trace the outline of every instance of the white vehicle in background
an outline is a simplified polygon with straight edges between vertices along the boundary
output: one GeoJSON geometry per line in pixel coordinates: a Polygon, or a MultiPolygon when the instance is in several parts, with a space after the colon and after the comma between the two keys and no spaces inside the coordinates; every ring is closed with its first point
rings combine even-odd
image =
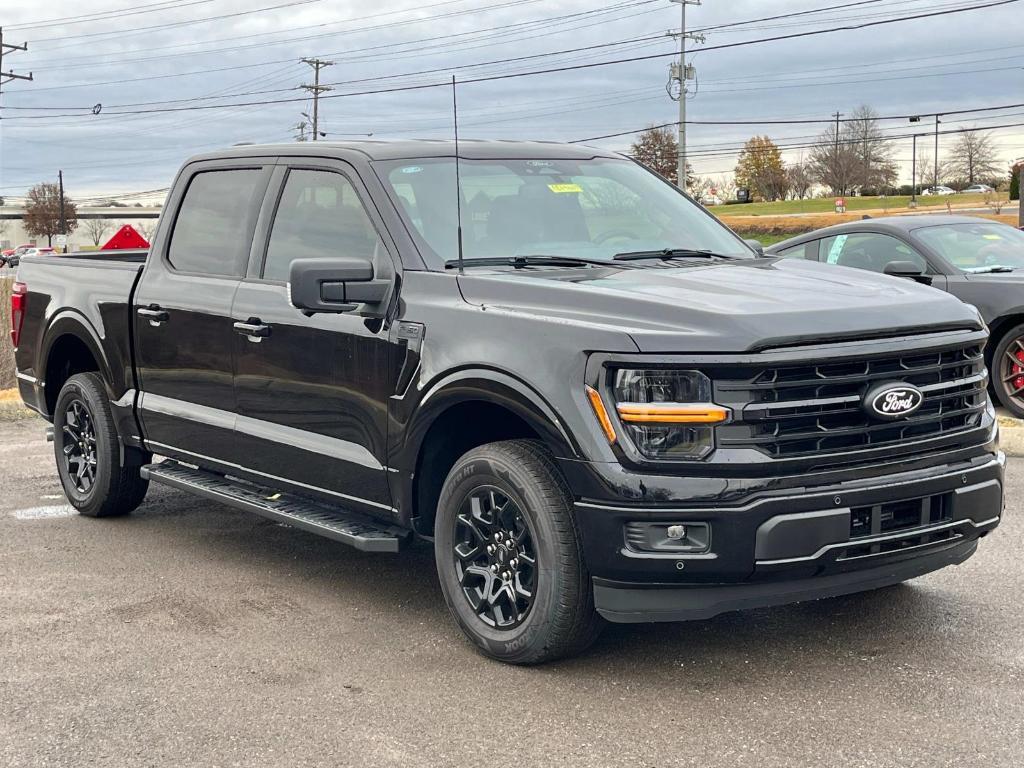
{"type": "Polygon", "coordinates": [[[936,195],[940,196],[956,194],[956,191],[947,186],[941,185],[935,187],[924,189],[921,194],[925,196],[929,196],[936,195]]]}
{"type": "Polygon", "coordinates": [[[723,201],[720,197],[713,193],[706,193],[698,201],[704,206],[713,206],[722,205],[723,201]]]}
{"type": "Polygon", "coordinates": [[[985,184],[974,184],[963,190],[963,193],[991,193],[995,191],[993,187],[985,184]]]}

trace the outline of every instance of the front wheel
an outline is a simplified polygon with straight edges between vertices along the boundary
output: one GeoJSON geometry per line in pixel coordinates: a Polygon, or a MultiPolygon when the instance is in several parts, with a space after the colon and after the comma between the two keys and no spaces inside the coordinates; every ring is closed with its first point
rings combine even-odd
{"type": "Polygon", "coordinates": [[[515,664],[534,664],[579,653],[595,639],[603,623],[594,610],[590,578],[584,562],[568,489],[549,453],[539,442],[524,440],[513,440],[485,445],[468,452],[454,464],[442,489],[435,524],[435,557],[441,587],[447,603],[462,631],[489,657],[515,664]]]}
{"type": "Polygon", "coordinates": [[[127,447],[122,452],[106,392],[101,379],[94,373],[82,373],[70,377],[60,391],[54,413],[54,448],[58,472],[68,501],[84,516],[97,517],[123,515],[137,507],[145,497],[149,482],[140,476],[139,465],[152,458],[127,447]],[[128,458],[138,459],[129,463],[128,458]]]}
{"type": "Polygon", "coordinates": [[[1007,331],[997,345],[993,355],[992,370],[994,391],[999,402],[1015,417],[1024,419],[1024,324],[1020,324],[1007,331]]]}

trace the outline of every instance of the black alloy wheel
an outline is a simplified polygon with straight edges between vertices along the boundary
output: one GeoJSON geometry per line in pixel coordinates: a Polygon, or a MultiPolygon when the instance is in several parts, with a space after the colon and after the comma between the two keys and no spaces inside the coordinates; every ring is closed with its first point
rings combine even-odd
{"type": "Polygon", "coordinates": [[[456,574],[464,596],[474,613],[487,625],[502,630],[518,626],[528,615],[533,604],[537,572],[537,556],[530,527],[516,503],[495,486],[483,486],[475,489],[467,496],[456,519],[453,551],[456,574]]]}
{"type": "Polygon", "coordinates": [[[53,413],[55,459],[61,482],[69,503],[85,516],[100,517],[123,515],[134,509],[144,500],[149,482],[141,477],[140,467],[152,460],[151,454],[141,449],[123,445],[116,427],[108,393],[102,379],[94,372],[74,374],[64,383],[57,397],[53,413]]]}
{"type": "Polygon", "coordinates": [[[64,412],[63,439],[63,447],[62,451],[68,476],[80,493],[87,494],[95,484],[98,461],[96,438],[92,418],[87,405],[82,399],[74,398],[68,402],[64,412]]]}
{"type": "Polygon", "coordinates": [[[580,653],[595,639],[603,624],[594,607],[591,581],[574,512],[572,496],[557,464],[547,447],[535,440],[515,439],[486,444],[469,450],[454,463],[441,490],[434,527],[435,559],[442,593],[457,625],[483,654],[513,664],[536,664],[580,653]]]}

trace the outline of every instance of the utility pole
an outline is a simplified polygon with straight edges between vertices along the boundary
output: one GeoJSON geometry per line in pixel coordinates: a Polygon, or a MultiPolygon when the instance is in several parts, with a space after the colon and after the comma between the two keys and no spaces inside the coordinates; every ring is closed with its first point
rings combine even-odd
{"type": "Polygon", "coordinates": [[[331,87],[320,85],[320,70],[328,66],[332,66],[335,62],[325,61],[315,58],[303,58],[302,61],[312,67],[314,71],[314,81],[313,85],[302,85],[301,88],[313,94],[312,133],[312,140],[317,142],[319,135],[318,105],[320,93],[333,90],[331,87]]]}
{"type": "Polygon", "coordinates": [[[3,57],[6,52],[23,51],[28,51],[28,46],[26,42],[20,45],[11,44],[3,42],[3,28],[0,26],[0,95],[2,95],[2,86],[14,80],[20,80],[33,81],[33,76],[31,72],[27,75],[22,75],[16,74],[11,70],[3,72],[3,57]]]}
{"type": "Polygon", "coordinates": [[[686,99],[688,92],[687,81],[695,78],[695,71],[692,65],[687,66],[685,61],[686,45],[687,38],[702,43],[706,40],[703,35],[686,32],[686,5],[700,5],[702,0],[669,0],[680,5],[681,17],[681,24],[678,36],[680,45],[679,61],[670,66],[670,74],[669,89],[670,97],[675,98],[672,94],[671,86],[673,82],[678,82],[678,108],[679,116],[678,121],[677,186],[685,192],[687,187],[686,164],[686,99]]]}
{"type": "Polygon", "coordinates": [[[67,224],[63,181],[62,170],[58,171],[59,187],[60,223],[61,234],[65,236],[68,234],[67,228],[67,224]]]}
{"type": "Polygon", "coordinates": [[[935,114],[934,155],[933,157],[934,169],[933,187],[938,187],[939,150],[939,134],[940,114],[935,114]]]}

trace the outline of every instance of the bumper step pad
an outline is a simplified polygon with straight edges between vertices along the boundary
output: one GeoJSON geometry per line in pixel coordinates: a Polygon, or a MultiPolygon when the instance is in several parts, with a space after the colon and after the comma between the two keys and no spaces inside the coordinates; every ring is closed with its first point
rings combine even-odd
{"type": "Polygon", "coordinates": [[[276,491],[178,463],[171,459],[141,467],[141,475],[152,482],[170,486],[259,515],[319,535],[350,545],[360,550],[372,552],[398,552],[410,537],[410,532],[332,506],[301,497],[276,491]]]}

